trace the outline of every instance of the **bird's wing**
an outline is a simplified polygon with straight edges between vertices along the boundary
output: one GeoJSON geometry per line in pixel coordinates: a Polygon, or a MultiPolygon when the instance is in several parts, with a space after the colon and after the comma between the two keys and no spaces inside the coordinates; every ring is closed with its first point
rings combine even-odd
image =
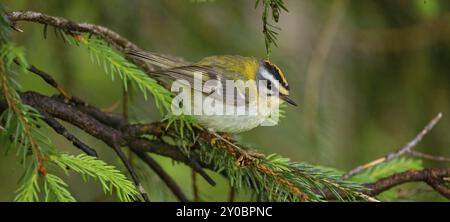
{"type": "Polygon", "coordinates": [[[183,80],[177,82],[182,85],[203,93],[206,96],[222,101],[226,104],[243,105],[249,103],[248,92],[251,90],[257,90],[253,86],[249,87],[248,91],[241,85],[237,84],[235,88],[230,88],[234,85],[228,85],[232,82],[226,80],[230,79],[225,75],[229,75],[226,71],[208,66],[202,65],[188,65],[190,66],[185,66],[155,71],[150,74],[165,85],[169,89],[176,80],[183,80]]]}
{"type": "Polygon", "coordinates": [[[129,49],[126,53],[129,57],[142,61],[146,63],[160,67],[164,69],[176,67],[189,65],[190,64],[182,59],[171,56],[161,54],[139,50],[129,49]]]}

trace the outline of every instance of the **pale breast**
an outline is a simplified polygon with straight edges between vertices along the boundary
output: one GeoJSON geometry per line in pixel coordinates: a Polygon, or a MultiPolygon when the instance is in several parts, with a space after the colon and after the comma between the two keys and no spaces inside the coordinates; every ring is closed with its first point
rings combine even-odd
{"type": "Polygon", "coordinates": [[[201,125],[207,127],[205,128],[211,129],[217,132],[221,132],[238,133],[247,131],[252,129],[260,125],[267,117],[261,116],[221,116],[213,115],[209,116],[203,115],[201,116],[196,116],[196,118],[201,125]]]}
{"type": "MultiPolygon", "coordinates": [[[[241,133],[250,130],[259,126],[260,125],[269,124],[276,125],[277,118],[274,123],[273,115],[277,115],[279,110],[279,106],[271,106],[269,111],[264,114],[258,112],[257,114],[243,115],[195,115],[195,117],[201,125],[216,132],[241,133]]],[[[230,108],[231,105],[224,105],[225,109],[230,108]]],[[[275,102],[279,102],[278,97],[275,102]]]]}

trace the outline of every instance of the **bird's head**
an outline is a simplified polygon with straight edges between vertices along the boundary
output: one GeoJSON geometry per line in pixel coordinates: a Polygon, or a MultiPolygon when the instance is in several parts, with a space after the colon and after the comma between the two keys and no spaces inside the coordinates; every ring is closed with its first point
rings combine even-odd
{"type": "Polygon", "coordinates": [[[269,96],[276,95],[277,91],[280,99],[292,105],[297,106],[297,105],[293,100],[289,98],[289,85],[286,78],[284,74],[279,67],[268,60],[260,60],[259,67],[257,71],[256,78],[257,81],[264,80],[266,81],[266,85],[261,89],[259,89],[259,93],[264,92],[269,96]]]}

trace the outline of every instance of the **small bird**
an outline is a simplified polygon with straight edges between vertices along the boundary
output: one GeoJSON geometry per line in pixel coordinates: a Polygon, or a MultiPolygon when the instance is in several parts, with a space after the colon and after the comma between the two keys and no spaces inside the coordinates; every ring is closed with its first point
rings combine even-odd
{"type": "MultiPolygon", "coordinates": [[[[167,56],[155,53],[138,50],[128,50],[127,55],[131,58],[149,64],[160,67],[160,70],[153,71],[149,74],[154,78],[170,89],[170,85],[177,80],[185,80],[193,87],[195,78],[199,78],[194,73],[201,73],[202,83],[211,80],[216,80],[225,86],[227,80],[240,80],[244,81],[251,80],[252,86],[247,89],[252,91],[255,95],[259,95],[259,93],[267,93],[268,98],[268,103],[279,104],[286,102],[294,106],[298,105],[288,97],[289,93],[289,87],[288,82],[285,76],[278,66],[266,59],[261,59],[236,55],[223,55],[207,57],[195,63],[190,63],[171,58],[167,56]],[[261,87],[257,82],[264,79],[266,84],[261,87]],[[274,90],[278,90],[276,94],[272,93],[274,90]]],[[[210,131],[228,133],[238,133],[250,130],[260,125],[271,117],[271,115],[278,111],[279,106],[273,106],[274,108],[267,113],[254,115],[194,115],[199,123],[210,131]]],[[[237,87],[237,94],[242,96],[234,96],[236,101],[229,102],[223,99],[223,97],[215,98],[215,102],[221,103],[226,108],[235,108],[239,106],[249,106],[248,99],[249,92],[243,88],[237,87]],[[240,103],[239,98],[247,99],[245,103],[240,103]]],[[[227,92],[224,87],[221,95],[226,95],[236,91],[227,92]]],[[[207,97],[212,92],[201,92],[207,97]]]]}

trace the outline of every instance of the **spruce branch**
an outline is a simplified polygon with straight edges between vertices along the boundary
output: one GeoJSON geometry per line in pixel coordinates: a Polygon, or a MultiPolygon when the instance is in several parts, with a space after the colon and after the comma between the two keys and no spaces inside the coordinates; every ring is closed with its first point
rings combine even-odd
{"type": "Polygon", "coordinates": [[[19,188],[16,192],[17,195],[15,196],[14,200],[20,202],[32,202],[40,200],[38,194],[40,190],[38,183],[38,175],[34,173],[19,187],[19,188]]]}
{"type": "Polygon", "coordinates": [[[71,97],[53,78],[53,77],[43,71],[39,69],[33,65],[31,65],[26,69],[32,73],[33,73],[37,75],[42,78],[45,82],[54,88],[66,99],[70,99],[71,97]]]}
{"type": "Polygon", "coordinates": [[[45,198],[46,203],[47,202],[53,201],[66,202],[73,202],[77,201],[75,199],[72,195],[67,189],[68,185],[60,178],[50,173],[45,176],[44,184],[45,198]]]}
{"type": "Polygon", "coordinates": [[[182,190],[176,183],[173,179],[173,178],[169,176],[157,162],[145,152],[141,151],[134,150],[133,152],[155,172],[164,182],[178,199],[179,201],[183,202],[187,202],[189,201],[185,194],[184,194],[182,190]]]}
{"type": "MultiPolygon", "coordinates": [[[[100,122],[94,118],[78,110],[76,110],[74,106],[63,101],[59,101],[56,99],[53,101],[49,98],[38,94],[30,92],[22,95],[23,99],[32,104],[41,112],[45,112],[53,116],[75,125],[76,126],[84,130],[88,133],[102,140],[106,143],[113,148],[119,146],[130,146],[130,148],[133,148],[134,144],[127,144],[124,140],[124,136],[120,131],[105,125],[100,122]],[[43,99],[50,103],[44,104],[46,103],[38,100],[43,99]]],[[[97,114],[101,111],[96,110],[95,113],[97,114]]],[[[83,104],[79,106],[85,107],[83,104]]],[[[107,118],[100,118],[103,119],[109,119],[107,118]]],[[[154,145],[150,143],[152,147],[154,145]]]]}
{"type": "Polygon", "coordinates": [[[113,166],[109,165],[102,161],[94,157],[82,154],[75,156],[64,154],[59,155],[54,155],[50,157],[51,162],[57,165],[67,173],[70,172],[66,169],[72,170],[83,175],[86,180],[88,177],[92,177],[100,182],[105,193],[111,193],[116,192],[118,197],[121,201],[134,201],[136,196],[136,195],[140,195],[133,183],[127,179],[125,175],[123,174],[113,166]]]}
{"type": "MultiPolygon", "coordinates": [[[[5,101],[5,105],[2,108],[2,113],[1,117],[2,121],[5,125],[4,131],[1,135],[5,145],[16,148],[21,157],[21,161],[24,165],[30,150],[32,151],[33,161],[28,164],[22,180],[22,184],[17,192],[16,201],[35,201],[39,200],[39,192],[38,179],[42,178],[44,182],[45,201],[76,201],[67,189],[67,184],[58,177],[47,172],[47,168],[43,163],[48,161],[50,155],[55,155],[56,151],[50,140],[42,132],[42,119],[57,131],[73,142],[77,146],[85,150],[89,153],[95,154],[95,152],[77,139],[67,131],[64,127],[51,117],[34,109],[34,108],[23,103],[18,91],[21,87],[14,79],[14,71],[12,67],[15,63],[23,74],[28,70],[42,76],[43,73],[28,64],[25,58],[23,50],[8,42],[3,44],[0,49],[0,84],[5,101]]],[[[57,86],[55,81],[52,85],[57,86]]]]}
{"type": "Polygon", "coordinates": [[[41,113],[43,119],[54,131],[63,136],[75,146],[88,155],[97,157],[98,156],[96,151],[81,141],[67,130],[66,128],[55,119],[45,113],[41,113]]]}
{"type": "Polygon", "coordinates": [[[343,177],[345,179],[349,178],[363,171],[364,170],[368,169],[381,163],[390,161],[403,155],[409,153],[411,153],[414,147],[422,140],[425,135],[433,129],[435,125],[439,122],[442,117],[442,113],[438,113],[424,128],[424,129],[417,134],[415,138],[399,149],[389,153],[383,157],[377,159],[363,165],[358,166],[354,168],[345,174],[343,177]]]}
{"type": "MultiPolygon", "coordinates": [[[[6,13],[5,19],[4,23],[9,25],[15,30],[20,30],[17,26],[17,21],[26,21],[44,24],[44,38],[46,35],[48,26],[54,27],[56,33],[62,31],[62,36],[66,32],[75,36],[82,33],[86,33],[90,37],[93,35],[99,37],[109,43],[121,52],[125,52],[131,49],[135,50],[139,49],[135,44],[117,33],[103,26],[87,23],[82,23],[71,21],[61,17],[47,15],[39,12],[29,11],[16,11],[14,12],[6,13]]],[[[146,72],[151,72],[153,68],[144,63],[137,61],[133,61],[146,72]]],[[[172,56],[168,56],[180,61],[183,61],[183,59],[172,56]]]]}
{"type": "Polygon", "coordinates": [[[420,152],[415,150],[411,150],[408,154],[414,157],[416,157],[428,160],[444,162],[450,162],[450,158],[442,156],[431,155],[431,154],[420,152]]]}
{"type": "Polygon", "coordinates": [[[16,127],[15,130],[16,135],[14,135],[15,139],[13,145],[18,148],[18,152],[22,154],[22,159],[24,162],[26,158],[25,156],[29,147],[27,145],[31,146],[33,152],[36,157],[37,167],[38,172],[45,176],[46,174],[46,170],[43,164],[44,158],[41,149],[41,143],[48,145],[48,139],[40,137],[36,128],[37,124],[35,118],[40,115],[32,108],[23,104],[14,86],[19,89],[20,87],[11,76],[7,74],[7,70],[11,70],[14,61],[20,60],[21,67],[25,67],[27,63],[25,59],[23,50],[10,44],[4,44],[0,50],[0,85],[7,104],[9,108],[7,112],[2,115],[7,131],[2,135],[8,140],[11,135],[7,134],[13,130],[8,130],[9,127],[16,127]]]}
{"type": "Polygon", "coordinates": [[[115,76],[119,76],[122,80],[124,88],[127,92],[129,83],[135,84],[135,88],[139,89],[146,99],[149,92],[152,94],[155,99],[156,105],[164,115],[170,110],[170,106],[172,99],[172,94],[138,67],[134,64],[130,63],[127,59],[109,47],[104,41],[93,38],[87,39],[82,36],[78,36],[76,39],[85,45],[91,54],[91,60],[103,66],[105,73],[110,74],[113,81],[115,76]]]}
{"type": "MultiPolygon", "coordinates": [[[[52,98],[33,92],[20,94],[20,98],[27,104],[38,110],[76,126],[114,148],[118,146],[127,146],[135,152],[150,152],[165,156],[177,161],[182,162],[194,168],[193,160],[203,168],[211,169],[226,176],[230,181],[231,185],[237,189],[250,188],[263,200],[289,201],[302,200],[321,201],[329,199],[352,200],[363,199],[373,201],[373,195],[397,185],[412,181],[425,181],[436,190],[446,197],[448,186],[446,180],[448,173],[447,169],[426,169],[419,171],[409,171],[397,173],[369,184],[362,184],[343,179],[341,174],[328,170],[302,163],[296,163],[276,155],[267,156],[247,149],[238,150],[223,141],[217,141],[215,136],[201,129],[191,128],[190,131],[196,134],[193,138],[180,136],[180,126],[164,122],[153,123],[151,127],[131,132],[128,121],[106,114],[92,106],[88,106],[80,100],[61,101],[57,98],[52,98]],[[161,134],[178,138],[183,138],[183,144],[168,142],[157,136],[161,134]],[[186,143],[190,145],[188,157],[179,146],[186,143]],[[150,139],[144,136],[153,136],[150,139]]],[[[99,57],[107,73],[116,74],[139,85],[141,83],[145,91],[149,91],[156,97],[163,91],[153,92],[149,82],[142,83],[143,75],[128,70],[129,66],[142,68],[148,73],[148,69],[133,61],[125,62],[123,57],[104,44],[103,40],[113,44],[118,50],[122,52],[128,48],[137,48],[134,44],[105,28],[89,24],[71,22],[63,18],[55,17],[33,12],[14,12],[6,14],[11,26],[17,29],[15,22],[22,20],[37,22],[56,27],[69,42],[73,36],[77,43],[90,44],[91,49],[97,50],[94,57],[99,57]],[[103,39],[87,38],[80,33],[90,33],[103,39]],[[113,59],[107,57],[112,55],[113,59]],[[68,39],[66,34],[70,35],[68,39]]],[[[265,7],[266,20],[268,12],[267,5],[272,9],[274,19],[278,19],[277,13],[282,1],[263,0],[265,7]]]]}
{"type": "MultiPolygon", "coordinates": [[[[42,111],[46,111],[52,115],[77,126],[93,136],[105,141],[111,140],[112,137],[122,138],[122,142],[134,150],[154,153],[160,155],[165,156],[177,161],[182,162],[190,166],[190,161],[178,148],[171,145],[156,141],[151,141],[129,136],[128,127],[123,127],[121,130],[98,125],[99,122],[93,117],[79,110],[82,106],[75,106],[67,104],[56,97],[52,98],[29,92],[21,96],[26,103],[42,111]]],[[[236,167],[236,159],[224,158],[220,155],[216,155],[217,152],[227,152],[223,149],[207,149],[208,152],[192,153],[191,155],[196,157],[202,167],[210,169],[222,174],[228,178],[235,184],[243,184],[244,180],[237,180],[234,178],[242,178],[235,175],[242,175],[242,171],[235,171],[236,167]],[[229,175],[227,169],[231,169],[229,175]],[[197,156],[201,154],[204,156],[197,156]]],[[[387,186],[386,183],[377,183],[382,180],[379,179],[372,183],[364,184],[365,189],[360,192],[368,196],[376,195],[390,188],[413,181],[411,179],[401,179],[396,176],[404,172],[399,172],[392,175],[388,176],[391,186],[387,186]]],[[[331,192],[328,188],[315,190],[315,194],[323,196],[323,200],[336,199],[336,194],[331,192]]],[[[160,129],[165,129],[165,124],[161,123],[154,123],[152,127],[145,127],[148,129],[153,129],[153,134],[166,133],[160,129]]],[[[448,169],[437,170],[441,173],[434,184],[444,184],[444,178],[450,177],[450,175],[445,173],[448,169]]],[[[428,172],[435,171],[434,168],[421,170],[418,175],[422,175],[428,172]]],[[[112,119],[111,125],[115,125],[118,120],[114,118],[106,117],[100,117],[100,119],[112,119]]],[[[251,186],[258,181],[249,180],[244,181],[251,186]]],[[[421,177],[417,176],[415,181],[426,181],[424,176],[421,177]]],[[[339,195],[344,197],[347,195],[338,190],[339,195]]],[[[276,164],[278,168],[283,168],[284,164],[276,164]]],[[[209,143],[212,141],[205,138],[204,143],[209,143]]],[[[250,168],[237,168],[243,170],[247,170],[250,168]]],[[[94,112],[98,118],[100,113],[94,112]]],[[[271,200],[278,197],[272,195],[271,200]]],[[[332,174],[343,175],[339,173],[335,173],[331,172],[332,174]]],[[[107,113],[102,114],[106,116],[111,115],[107,113]]],[[[147,129],[147,133],[152,133],[147,129]]],[[[271,187],[262,187],[263,189],[271,187]]],[[[284,161],[277,161],[282,163],[284,161]]],[[[327,172],[328,170],[320,172],[327,172]]]]}
{"type": "MultiPolygon", "coordinates": [[[[45,201],[50,200],[52,196],[57,201],[73,201],[74,199],[66,188],[67,185],[60,179],[54,175],[48,174],[47,169],[44,165],[44,161],[47,161],[48,155],[54,152],[54,147],[50,140],[41,131],[40,114],[33,108],[24,104],[21,99],[18,90],[22,87],[15,81],[16,73],[12,67],[15,63],[23,75],[29,66],[23,49],[15,46],[9,40],[9,36],[2,34],[0,41],[2,45],[0,49],[0,86],[4,98],[6,102],[5,110],[0,117],[1,121],[6,126],[1,134],[1,138],[8,151],[12,147],[17,148],[17,153],[20,157],[21,162],[25,165],[29,155],[29,150],[31,150],[32,162],[27,164],[25,172],[21,180],[22,185],[18,190],[15,200],[20,201],[34,201],[39,199],[38,194],[40,190],[38,184],[38,179],[43,176],[44,180],[45,201]]],[[[5,28],[5,22],[1,21],[0,28],[2,33],[6,33],[5,28]]]]}
{"type": "Polygon", "coordinates": [[[196,202],[200,201],[200,197],[199,192],[197,181],[197,172],[196,174],[195,170],[191,170],[191,180],[192,186],[193,200],[196,202]]]}
{"type": "Polygon", "coordinates": [[[39,12],[27,11],[17,11],[15,12],[11,12],[6,14],[7,21],[12,28],[21,30],[17,26],[17,21],[27,21],[36,22],[46,25],[43,27],[51,26],[74,33],[87,33],[92,34],[98,36],[107,41],[115,46],[119,49],[137,49],[138,47],[130,41],[125,38],[121,36],[117,33],[105,27],[97,25],[86,23],[77,23],[66,19],[61,17],[51,16],[39,12]]]}
{"type": "MultiPolygon", "coordinates": [[[[374,182],[380,179],[391,175],[409,170],[423,170],[423,163],[420,159],[416,159],[400,157],[388,162],[384,162],[377,165],[361,172],[361,173],[353,176],[348,180],[364,183],[374,182]]],[[[345,172],[339,172],[342,176],[345,172]]]]}
{"type": "Polygon", "coordinates": [[[278,47],[277,41],[278,39],[278,32],[280,29],[278,26],[274,25],[269,22],[269,12],[271,12],[272,18],[275,23],[278,23],[281,11],[289,12],[285,5],[284,0],[256,0],[255,5],[256,9],[261,2],[263,9],[262,17],[263,27],[262,31],[265,39],[265,45],[266,49],[267,57],[269,57],[271,52],[271,45],[278,47]]]}
{"type": "Polygon", "coordinates": [[[116,153],[119,158],[125,166],[129,173],[138,191],[139,191],[142,198],[145,202],[149,202],[150,200],[147,193],[143,187],[142,186],[140,180],[135,171],[134,168],[119,145],[115,142],[115,143],[112,148],[116,153]]]}

